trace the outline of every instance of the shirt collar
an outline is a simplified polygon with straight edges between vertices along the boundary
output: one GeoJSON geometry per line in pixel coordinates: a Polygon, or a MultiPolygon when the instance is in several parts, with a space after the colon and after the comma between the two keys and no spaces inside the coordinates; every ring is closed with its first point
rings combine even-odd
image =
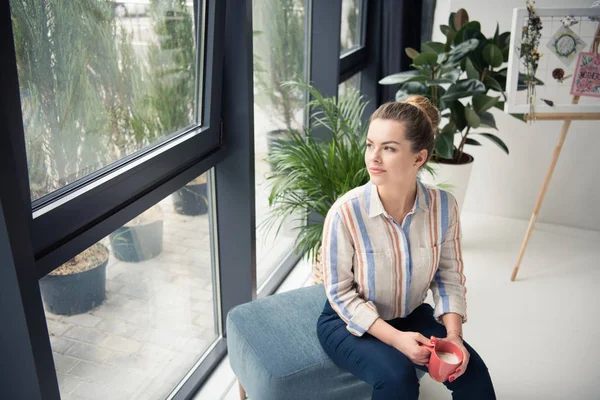
{"type": "MultiPolygon", "coordinates": [[[[365,196],[366,210],[370,218],[372,218],[382,214],[387,215],[380,198],[376,186],[369,181],[365,186],[365,196]]],[[[410,212],[414,212],[420,209],[425,210],[429,210],[429,196],[425,187],[418,179],[417,182],[417,193],[414,206],[410,212]]]]}

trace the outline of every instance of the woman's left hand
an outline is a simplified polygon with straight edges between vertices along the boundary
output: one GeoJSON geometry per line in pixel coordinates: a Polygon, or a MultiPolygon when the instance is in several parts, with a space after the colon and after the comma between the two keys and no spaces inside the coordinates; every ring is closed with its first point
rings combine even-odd
{"type": "MultiPolygon", "coordinates": [[[[449,382],[452,382],[459,377],[465,372],[469,362],[470,355],[468,351],[464,345],[461,337],[455,333],[451,333],[450,335],[443,339],[450,342],[454,344],[462,350],[463,356],[463,361],[452,374],[448,377],[449,382]]],[[[431,335],[431,340],[437,341],[442,339],[432,336],[431,335]]]]}

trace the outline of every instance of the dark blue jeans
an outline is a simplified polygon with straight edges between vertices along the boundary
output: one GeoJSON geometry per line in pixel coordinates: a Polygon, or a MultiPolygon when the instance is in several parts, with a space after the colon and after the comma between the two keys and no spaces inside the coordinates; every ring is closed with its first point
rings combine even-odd
{"type": "MultiPolygon", "coordinates": [[[[418,400],[419,384],[416,373],[415,367],[427,372],[427,368],[414,364],[404,354],[367,333],[360,337],[354,336],[346,329],[346,325],[327,301],[317,324],[317,333],[321,344],[326,353],[331,357],[335,364],[371,385],[373,389],[372,399],[379,400],[401,399],[406,400],[418,400]]],[[[465,373],[451,383],[447,381],[443,384],[451,391],[454,400],[492,400],[496,399],[492,382],[486,366],[474,349],[465,342],[465,346],[470,354],[470,360],[465,373]]],[[[434,319],[432,306],[423,304],[405,318],[398,318],[387,322],[399,330],[418,332],[428,338],[432,336],[443,338],[447,335],[445,327],[434,319]]]]}

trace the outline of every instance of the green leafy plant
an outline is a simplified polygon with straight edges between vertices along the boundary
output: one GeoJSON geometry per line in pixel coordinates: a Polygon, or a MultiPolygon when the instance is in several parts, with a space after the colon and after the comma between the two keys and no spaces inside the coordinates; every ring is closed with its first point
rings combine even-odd
{"type": "Polygon", "coordinates": [[[335,97],[323,97],[313,86],[288,82],[286,86],[294,87],[300,90],[307,90],[313,100],[306,105],[307,111],[314,123],[309,127],[304,127],[303,132],[291,131],[288,139],[280,141],[279,145],[273,147],[267,159],[273,166],[273,170],[267,177],[272,183],[269,199],[271,212],[265,223],[268,230],[279,222],[277,232],[288,218],[298,218],[301,222],[295,245],[296,253],[314,257],[320,248],[323,228],[322,219],[309,219],[307,224],[303,223],[307,213],[319,215],[324,218],[332,205],[339,196],[356,187],[368,182],[369,176],[364,164],[364,148],[368,125],[362,118],[366,103],[356,90],[351,90],[339,99],[335,97]],[[313,135],[313,129],[326,129],[331,135],[331,140],[323,141],[313,135]]]}
{"type": "MultiPolygon", "coordinates": [[[[412,70],[391,75],[381,80],[380,85],[400,85],[396,95],[396,101],[402,101],[414,93],[427,97],[440,110],[444,124],[436,138],[432,161],[459,164],[468,160],[464,155],[465,145],[482,145],[473,135],[490,140],[508,154],[509,150],[505,143],[497,135],[487,132],[472,131],[479,128],[497,129],[495,118],[489,110],[494,107],[503,110],[506,94],[507,68],[501,68],[508,60],[510,37],[510,32],[500,33],[498,24],[494,36],[487,39],[481,32],[481,24],[477,21],[470,21],[467,12],[462,8],[458,12],[450,14],[448,25],[441,25],[440,29],[446,37],[445,43],[437,42],[429,42],[421,44],[421,52],[411,48],[404,49],[406,53],[412,60],[412,70]],[[461,135],[458,147],[454,143],[456,134],[461,135]]],[[[522,114],[513,116],[522,119],[522,114]]]]}

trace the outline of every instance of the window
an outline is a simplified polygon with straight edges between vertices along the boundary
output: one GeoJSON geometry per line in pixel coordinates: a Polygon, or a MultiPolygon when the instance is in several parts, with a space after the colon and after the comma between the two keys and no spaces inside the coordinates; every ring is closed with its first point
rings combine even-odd
{"type": "Polygon", "coordinates": [[[303,123],[304,93],[301,89],[281,85],[287,81],[304,82],[305,44],[305,2],[301,0],[258,0],[253,3],[254,35],[254,88],[255,102],[254,109],[256,206],[257,244],[257,286],[261,286],[272,272],[291,252],[297,233],[294,228],[303,222],[302,216],[290,217],[277,235],[277,226],[268,230],[270,211],[268,199],[271,187],[267,177],[272,168],[266,159],[272,146],[276,146],[279,140],[285,140],[287,131],[300,129],[303,123]]]}
{"type": "Polygon", "coordinates": [[[31,193],[31,200],[35,200],[79,180],[100,169],[157,143],[189,126],[199,122],[199,109],[196,59],[198,45],[194,27],[195,12],[192,1],[74,1],[48,0],[45,8],[33,0],[11,0],[11,6],[31,193]]]}
{"type": "Polygon", "coordinates": [[[362,0],[342,0],[341,26],[340,35],[340,50],[342,54],[347,51],[362,46],[362,0]]]}
{"type": "Polygon", "coordinates": [[[354,89],[360,91],[360,84],[361,74],[360,72],[356,74],[355,74],[345,81],[340,83],[338,87],[338,96],[342,96],[346,94],[350,89],[354,89]]]}
{"type": "Polygon", "coordinates": [[[94,398],[117,399],[164,399],[171,393],[219,334],[215,316],[216,294],[214,290],[215,274],[212,262],[211,197],[210,172],[201,175],[40,280],[40,287],[44,303],[61,397],[87,398],[93,392],[94,398]]]}

